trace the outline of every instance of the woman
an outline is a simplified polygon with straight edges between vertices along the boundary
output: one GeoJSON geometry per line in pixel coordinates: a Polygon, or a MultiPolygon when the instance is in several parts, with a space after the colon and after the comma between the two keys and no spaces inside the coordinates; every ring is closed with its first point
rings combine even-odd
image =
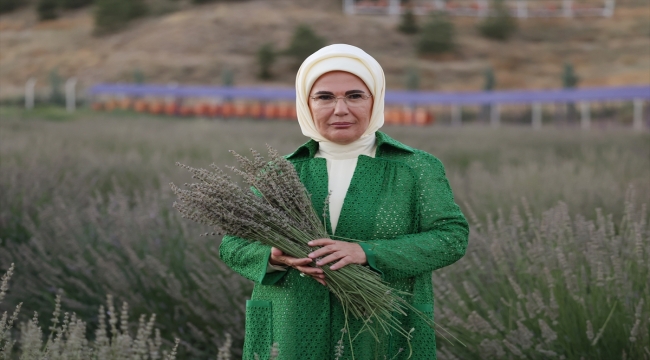
{"type": "MultiPolygon", "coordinates": [[[[298,72],[296,82],[298,120],[304,135],[312,139],[286,158],[294,164],[303,183],[312,196],[312,202],[318,214],[322,211],[325,198],[330,194],[326,226],[333,239],[316,239],[309,244],[315,248],[308,258],[300,259],[285,255],[278,249],[230,236],[225,236],[219,250],[223,261],[240,274],[255,282],[252,298],[246,303],[246,332],[243,359],[268,358],[271,345],[277,342],[280,359],[302,360],[347,359],[406,359],[409,355],[407,339],[399,335],[383,334],[377,342],[367,331],[359,333],[361,321],[352,318],[348,326],[354,339],[352,348],[346,338],[340,342],[345,320],[340,303],[324,286],[328,280],[319,267],[328,265],[333,271],[353,263],[369,266],[394,288],[412,294],[406,300],[429,316],[433,316],[432,271],[451,264],[463,256],[467,245],[468,225],[453,196],[440,161],[431,155],[403,144],[378,131],[383,124],[385,81],[383,71],[374,58],[355,46],[338,44],[324,47],[306,59],[298,72]],[[355,239],[365,241],[361,243],[348,242],[343,239],[355,239]]],[[[415,315],[399,318],[405,329],[415,328],[410,341],[411,359],[435,359],[435,332],[415,315]]]]}

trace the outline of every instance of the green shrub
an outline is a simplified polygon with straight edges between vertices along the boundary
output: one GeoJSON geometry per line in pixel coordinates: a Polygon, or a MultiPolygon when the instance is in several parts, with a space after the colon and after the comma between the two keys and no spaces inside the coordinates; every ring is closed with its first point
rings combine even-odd
{"type": "Polygon", "coordinates": [[[453,24],[449,19],[448,15],[442,12],[434,12],[431,16],[428,22],[423,25],[417,44],[417,50],[419,54],[433,54],[446,52],[452,50],[454,47],[454,39],[455,33],[453,24]]]}
{"type": "Polygon", "coordinates": [[[296,27],[290,44],[284,53],[294,58],[298,65],[302,63],[306,58],[321,48],[325,46],[325,39],[317,35],[311,27],[305,24],[303,24],[296,27]]]}
{"type": "Polygon", "coordinates": [[[58,17],[58,0],[39,0],[37,6],[37,11],[39,16],[39,20],[43,21],[55,19],[58,17]]]}
{"type": "Polygon", "coordinates": [[[146,3],[142,0],[96,0],[95,5],[95,33],[99,35],[117,31],[124,27],[129,22],[134,19],[145,15],[147,11],[146,3]]]}
{"type": "Polygon", "coordinates": [[[29,2],[26,0],[0,0],[0,14],[10,12],[18,8],[27,4],[29,2]]]}
{"type": "Polygon", "coordinates": [[[272,44],[268,43],[261,46],[257,53],[258,62],[260,69],[258,76],[259,78],[264,80],[272,78],[271,68],[276,59],[276,55],[272,44]]]}
{"type": "Polygon", "coordinates": [[[406,34],[416,34],[419,30],[414,13],[409,9],[403,13],[401,17],[401,22],[398,27],[399,31],[406,34]]]}
{"type": "Polygon", "coordinates": [[[497,40],[504,41],[511,37],[517,31],[517,23],[515,18],[511,16],[508,9],[503,0],[494,0],[494,16],[490,16],[484,19],[478,26],[479,32],[486,38],[497,40]]]}
{"type": "Polygon", "coordinates": [[[74,9],[84,7],[93,4],[93,0],[60,0],[60,3],[63,8],[68,9],[74,9]]]}
{"type": "Polygon", "coordinates": [[[563,88],[576,88],[579,81],[579,78],[575,72],[572,64],[568,63],[565,63],[564,66],[563,70],[562,77],[563,88]]]}

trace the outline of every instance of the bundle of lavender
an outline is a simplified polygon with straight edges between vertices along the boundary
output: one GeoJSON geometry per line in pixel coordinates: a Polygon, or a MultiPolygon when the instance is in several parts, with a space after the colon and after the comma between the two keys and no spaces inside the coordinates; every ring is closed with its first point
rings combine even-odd
{"type": "MultiPolygon", "coordinates": [[[[212,164],[213,171],[198,169],[177,163],[177,165],[190,171],[199,182],[185,185],[189,190],[181,189],[172,183],[171,187],[179,199],[173,205],[186,218],[214,227],[217,233],[232,235],[278,248],[284,253],[297,258],[306,258],[314,249],[306,244],[311,240],[329,237],[323,224],[312,206],[309,193],[301,182],[292,164],[281,156],[268,145],[269,159],[265,159],[257,152],[252,149],[253,158],[249,159],[231,151],[238,161],[240,168],[228,167],[253,188],[243,189],[218,167],[212,164]]],[[[407,294],[396,291],[383,282],[377,273],[364,266],[352,264],[335,271],[330,270],[328,265],[321,267],[327,279],[327,287],[339,300],[344,310],[346,318],[350,314],[366,323],[363,330],[370,332],[378,340],[376,330],[368,324],[375,323],[386,333],[394,331],[408,338],[411,332],[402,328],[394,314],[405,314],[407,309],[420,316],[432,327],[435,323],[399,296],[407,294]]]]}

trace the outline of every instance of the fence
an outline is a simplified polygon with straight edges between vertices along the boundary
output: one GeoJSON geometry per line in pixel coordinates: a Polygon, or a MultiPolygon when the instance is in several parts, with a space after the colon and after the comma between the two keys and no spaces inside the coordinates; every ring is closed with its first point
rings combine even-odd
{"type": "MultiPolygon", "coordinates": [[[[408,9],[417,15],[425,15],[435,11],[444,11],[453,16],[480,17],[485,17],[493,14],[489,0],[429,0],[409,1],[408,7],[403,5],[400,0],[380,0],[376,1],[366,0],[343,0],[343,10],[348,15],[399,15],[408,9]]],[[[505,4],[512,15],[519,18],[538,17],[610,17],[614,14],[615,0],[505,0],[505,4]]]]}
{"type": "MultiPolygon", "coordinates": [[[[638,86],[612,87],[581,89],[493,91],[487,92],[459,92],[455,93],[412,91],[386,91],[386,123],[426,125],[434,122],[433,113],[428,109],[432,106],[443,107],[450,109],[451,125],[462,125],[462,106],[486,106],[489,110],[489,121],[494,126],[499,126],[501,122],[501,107],[507,105],[530,106],[531,114],[530,122],[535,129],[542,126],[542,106],[546,104],[579,104],[581,126],[588,129],[591,125],[591,104],[600,102],[629,101],[633,102],[633,129],[641,130],[645,127],[643,117],[644,104],[650,100],[650,85],[638,86]]],[[[93,98],[94,108],[98,110],[110,110],[116,108],[130,109],[160,114],[187,116],[196,115],[201,116],[248,117],[278,119],[295,119],[295,90],[290,88],[235,87],[137,85],[129,84],[100,84],[89,89],[89,95],[93,98]]]]}

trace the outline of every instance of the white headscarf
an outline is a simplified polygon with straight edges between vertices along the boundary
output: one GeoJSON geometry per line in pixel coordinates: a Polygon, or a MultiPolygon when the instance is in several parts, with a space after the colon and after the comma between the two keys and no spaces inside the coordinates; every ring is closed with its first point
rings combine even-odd
{"type": "Polygon", "coordinates": [[[320,134],[315,125],[308,104],[309,96],[313,85],[320,76],[330,71],[344,71],[354,74],[364,82],[373,96],[373,109],[368,127],[362,136],[362,138],[372,135],[384,124],[384,117],[385,78],[383,70],[376,60],[358,47],[345,44],[334,44],[320,49],[305,60],[298,71],[296,79],[296,101],[297,117],[303,134],[319,142],[325,142],[329,141],[320,134]]]}

